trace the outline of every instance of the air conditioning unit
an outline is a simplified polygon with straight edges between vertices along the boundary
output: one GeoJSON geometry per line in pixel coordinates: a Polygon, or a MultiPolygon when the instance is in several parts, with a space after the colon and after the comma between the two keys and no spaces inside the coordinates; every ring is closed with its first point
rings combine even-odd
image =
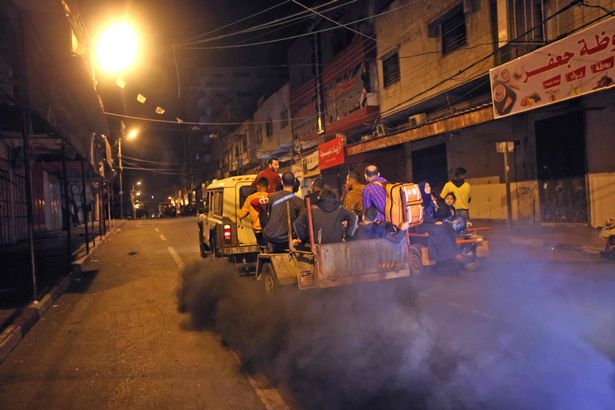
{"type": "Polygon", "coordinates": [[[425,113],[419,113],[421,114],[416,114],[411,116],[408,118],[410,127],[416,127],[421,125],[425,123],[427,119],[427,117],[425,113]]]}

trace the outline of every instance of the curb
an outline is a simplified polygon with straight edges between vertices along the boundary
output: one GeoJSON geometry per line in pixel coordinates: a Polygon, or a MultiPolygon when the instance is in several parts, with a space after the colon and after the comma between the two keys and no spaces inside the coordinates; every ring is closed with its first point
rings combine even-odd
{"type": "Polygon", "coordinates": [[[578,245],[574,245],[566,243],[548,241],[540,239],[511,237],[505,238],[513,243],[533,247],[546,248],[552,250],[556,250],[583,253],[594,256],[602,254],[602,249],[592,246],[578,245]]]}
{"type": "MultiPolygon", "coordinates": [[[[72,262],[71,272],[65,276],[38,301],[34,301],[22,309],[20,313],[15,318],[0,334],[0,364],[4,361],[12,351],[28,332],[53,305],[56,300],[68,289],[71,284],[73,279],[81,274],[82,266],[92,257],[94,253],[100,246],[106,242],[109,236],[119,231],[126,221],[123,220],[115,224],[116,226],[97,241],[95,246],[90,246],[90,253],[72,262]]],[[[85,244],[78,249],[78,253],[82,252],[85,248],[85,244]]]]}

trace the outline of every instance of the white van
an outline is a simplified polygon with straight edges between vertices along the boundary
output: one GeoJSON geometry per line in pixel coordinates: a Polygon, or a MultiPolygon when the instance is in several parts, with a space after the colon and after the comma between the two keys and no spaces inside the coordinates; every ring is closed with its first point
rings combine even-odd
{"type": "Polygon", "coordinates": [[[200,249],[202,258],[211,255],[218,257],[227,256],[232,257],[237,262],[254,260],[259,250],[252,228],[252,223],[249,216],[240,221],[237,216],[246,198],[257,190],[251,185],[257,175],[242,175],[214,181],[207,187],[204,200],[204,212],[198,216],[200,249]]]}

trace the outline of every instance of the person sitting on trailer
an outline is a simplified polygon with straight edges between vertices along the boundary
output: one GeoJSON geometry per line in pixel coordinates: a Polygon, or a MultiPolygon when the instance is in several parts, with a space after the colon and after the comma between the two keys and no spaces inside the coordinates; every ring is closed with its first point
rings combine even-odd
{"type": "Polygon", "coordinates": [[[437,215],[438,207],[436,197],[432,193],[430,184],[426,181],[421,181],[419,185],[423,199],[424,215],[423,223],[414,228],[414,233],[427,233],[427,247],[429,251],[430,259],[436,261],[455,260],[459,262],[463,261],[463,257],[459,252],[456,242],[454,232],[452,226],[437,219],[437,215]]]}
{"type": "Polygon", "coordinates": [[[355,171],[351,171],[348,175],[346,181],[345,190],[345,194],[343,198],[343,207],[351,211],[360,216],[362,215],[363,211],[362,202],[362,198],[363,192],[365,185],[361,183],[361,177],[359,173],[355,171]]]}
{"type": "Polygon", "coordinates": [[[365,186],[362,193],[362,206],[363,210],[373,207],[377,209],[378,213],[377,217],[377,221],[382,222],[386,220],[384,213],[384,209],[386,204],[386,196],[385,187],[389,182],[381,176],[378,167],[375,165],[368,165],[365,169],[365,178],[368,183],[365,186]]]}
{"type": "Polygon", "coordinates": [[[436,214],[438,219],[443,220],[447,218],[452,217],[456,215],[456,210],[454,205],[456,198],[454,192],[448,192],[444,198],[442,199],[436,196],[436,200],[438,201],[438,208],[436,214]]]}
{"type": "Polygon", "coordinates": [[[389,222],[381,222],[377,220],[378,211],[375,207],[371,207],[364,211],[363,221],[358,228],[355,237],[352,239],[365,240],[383,238],[398,244],[404,237],[403,233],[409,229],[409,222],[406,222],[399,228],[389,222]]]}
{"type": "Polygon", "coordinates": [[[310,185],[311,192],[305,195],[304,199],[307,205],[307,199],[309,198],[312,205],[316,204],[318,197],[320,193],[324,187],[324,182],[322,178],[321,177],[317,177],[312,180],[312,181],[310,185]]]}
{"type": "Polygon", "coordinates": [[[267,212],[268,217],[263,230],[263,234],[268,244],[268,248],[270,252],[284,252],[289,246],[289,216],[291,226],[297,217],[304,208],[304,202],[293,191],[295,180],[293,172],[285,172],[282,177],[283,190],[270,194],[268,200],[268,204],[262,204],[267,208],[260,212],[267,212]]]}
{"type": "MultiPolygon", "coordinates": [[[[356,230],[358,220],[357,216],[348,210],[341,206],[337,193],[328,187],[325,187],[319,194],[316,204],[312,204],[311,208],[313,228],[314,242],[318,244],[322,244],[338,242],[350,239],[354,234],[356,230]]],[[[294,225],[298,237],[304,243],[309,243],[310,239],[309,234],[309,225],[307,209],[304,209],[299,216],[294,225]]]]}

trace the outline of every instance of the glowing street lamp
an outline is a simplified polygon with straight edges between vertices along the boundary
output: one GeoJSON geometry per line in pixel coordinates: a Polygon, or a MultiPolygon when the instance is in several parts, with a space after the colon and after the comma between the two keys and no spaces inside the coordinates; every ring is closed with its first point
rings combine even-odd
{"type": "Polygon", "coordinates": [[[132,140],[136,138],[138,136],[139,132],[139,130],[135,128],[131,128],[126,135],[126,137],[128,140],[132,140]]]}
{"type": "Polygon", "coordinates": [[[142,181],[137,181],[137,185],[140,186],[142,183],[142,181]]]}
{"type": "Polygon", "coordinates": [[[96,48],[96,56],[98,64],[101,69],[111,74],[119,74],[129,69],[135,62],[137,58],[139,50],[139,38],[134,28],[129,24],[125,22],[120,22],[111,25],[102,31],[97,41],[96,48]]]}

